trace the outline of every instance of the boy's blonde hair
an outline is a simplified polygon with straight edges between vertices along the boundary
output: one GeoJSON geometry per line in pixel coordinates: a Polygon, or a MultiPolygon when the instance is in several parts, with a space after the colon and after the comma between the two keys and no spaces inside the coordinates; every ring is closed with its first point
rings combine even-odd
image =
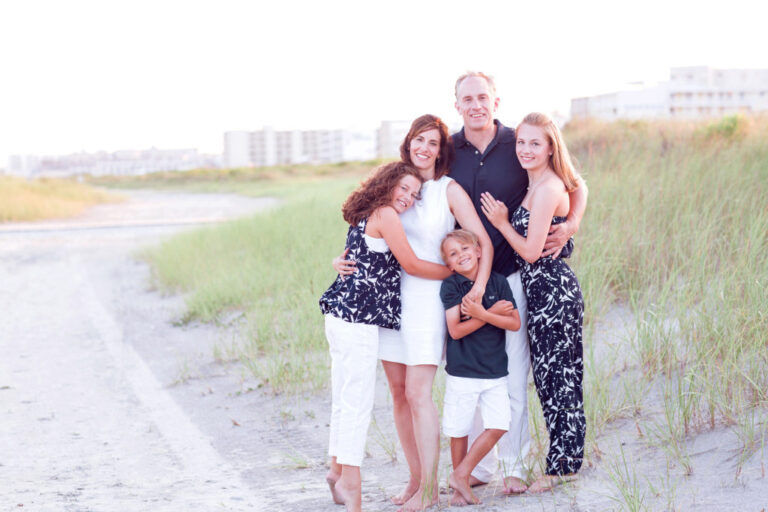
{"type": "Polygon", "coordinates": [[[445,252],[444,247],[446,242],[451,239],[458,241],[460,243],[471,243],[475,247],[479,247],[479,238],[472,232],[465,229],[456,229],[446,234],[445,238],[442,240],[440,248],[442,258],[445,262],[445,252]]]}

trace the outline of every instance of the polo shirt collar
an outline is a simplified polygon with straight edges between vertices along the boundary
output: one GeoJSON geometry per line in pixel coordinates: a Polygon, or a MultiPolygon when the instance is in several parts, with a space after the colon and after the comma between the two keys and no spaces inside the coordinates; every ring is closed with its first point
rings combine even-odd
{"type": "MultiPolygon", "coordinates": [[[[496,119],[493,120],[496,127],[496,132],[493,140],[491,141],[486,149],[486,153],[490,151],[496,144],[501,143],[515,142],[515,137],[514,130],[505,126],[496,119]]],[[[457,134],[456,141],[456,147],[464,147],[472,144],[466,139],[464,126],[461,129],[457,134]]]]}
{"type": "Polygon", "coordinates": [[[471,285],[475,284],[473,283],[475,282],[471,280],[461,274],[457,273],[455,273],[455,274],[458,284],[461,284],[465,282],[470,284],[471,285]]]}

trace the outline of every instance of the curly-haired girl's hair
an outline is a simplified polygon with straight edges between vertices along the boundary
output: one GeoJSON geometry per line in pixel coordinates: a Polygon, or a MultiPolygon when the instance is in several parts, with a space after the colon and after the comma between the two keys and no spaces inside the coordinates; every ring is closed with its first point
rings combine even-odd
{"type": "Polygon", "coordinates": [[[435,163],[435,168],[434,181],[449,173],[455,157],[453,142],[447,126],[439,117],[429,114],[425,114],[415,119],[412,123],[408,133],[400,147],[401,159],[407,163],[413,165],[410,155],[410,145],[412,140],[420,134],[426,131],[434,129],[438,130],[440,137],[440,144],[439,153],[435,163]]]}
{"type": "Polygon", "coordinates": [[[351,225],[356,225],[379,207],[389,204],[392,198],[392,192],[404,176],[408,175],[416,177],[423,184],[423,179],[415,168],[408,164],[399,161],[386,164],[374,170],[368,178],[355,190],[350,195],[342,206],[343,219],[351,225]]]}

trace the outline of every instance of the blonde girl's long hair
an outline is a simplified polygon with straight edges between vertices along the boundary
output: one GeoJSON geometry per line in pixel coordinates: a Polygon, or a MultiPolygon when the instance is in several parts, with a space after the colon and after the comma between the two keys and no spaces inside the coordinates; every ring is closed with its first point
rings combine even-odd
{"type": "Polygon", "coordinates": [[[551,167],[557,175],[563,182],[567,191],[571,192],[579,186],[578,174],[573,163],[560,131],[558,127],[549,116],[539,112],[534,112],[525,116],[517,127],[518,131],[523,124],[539,127],[543,129],[547,136],[552,149],[552,154],[549,158],[551,167]]]}

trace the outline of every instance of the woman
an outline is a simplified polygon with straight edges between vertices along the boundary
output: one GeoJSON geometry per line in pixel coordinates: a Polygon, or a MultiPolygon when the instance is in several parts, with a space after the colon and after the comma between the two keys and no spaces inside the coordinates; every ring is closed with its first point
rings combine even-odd
{"type": "MultiPolygon", "coordinates": [[[[405,511],[422,510],[437,503],[438,497],[437,467],[439,452],[439,421],[437,409],[432,398],[432,387],[437,368],[442,359],[446,335],[445,314],[439,295],[441,281],[419,278],[403,272],[401,278],[402,321],[400,331],[381,329],[379,354],[392,393],[395,425],[410,470],[410,479],[405,489],[391,500],[405,511]]],[[[422,199],[402,215],[401,219],[409,243],[418,257],[441,264],[440,244],[445,235],[454,229],[456,223],[478,235],[482,252],[478,277],[469,295],[482,298],[489,275],[493,254],[491,242],[469,197],[460,185],[447,176],[453,159],[453,146],[447,127],[437,116],[425,115],[415,119],[401,147],[401,159],[417,168],[424,181],[421,191],[422,199]]],[[[333,266],[341,275],[350,275],[355,263],[337,257],[333,266]]]]}
{"type": "Polygon", "coordinates": [[[546,238],[551,226],[565,221],[570,205],[569,193],[577,188],[580,182],[558,128],[545,114],[531,113],[517,127],[516,150],[519,161],[528,174],[529,186],[521,205],[509,218],[507,207],[487,193],[481,195],[483,212],[510,244],[520,258],[522,283],[528,303],[528,330],[534,379],[550,438],[546,472],[529,487],[528,492],[541,492],[575,476],[582,464],[586,426],[582,394],[583,367],[582,350],[583,299],[577,279],[564,260],[541,256],[546,238]]]}

